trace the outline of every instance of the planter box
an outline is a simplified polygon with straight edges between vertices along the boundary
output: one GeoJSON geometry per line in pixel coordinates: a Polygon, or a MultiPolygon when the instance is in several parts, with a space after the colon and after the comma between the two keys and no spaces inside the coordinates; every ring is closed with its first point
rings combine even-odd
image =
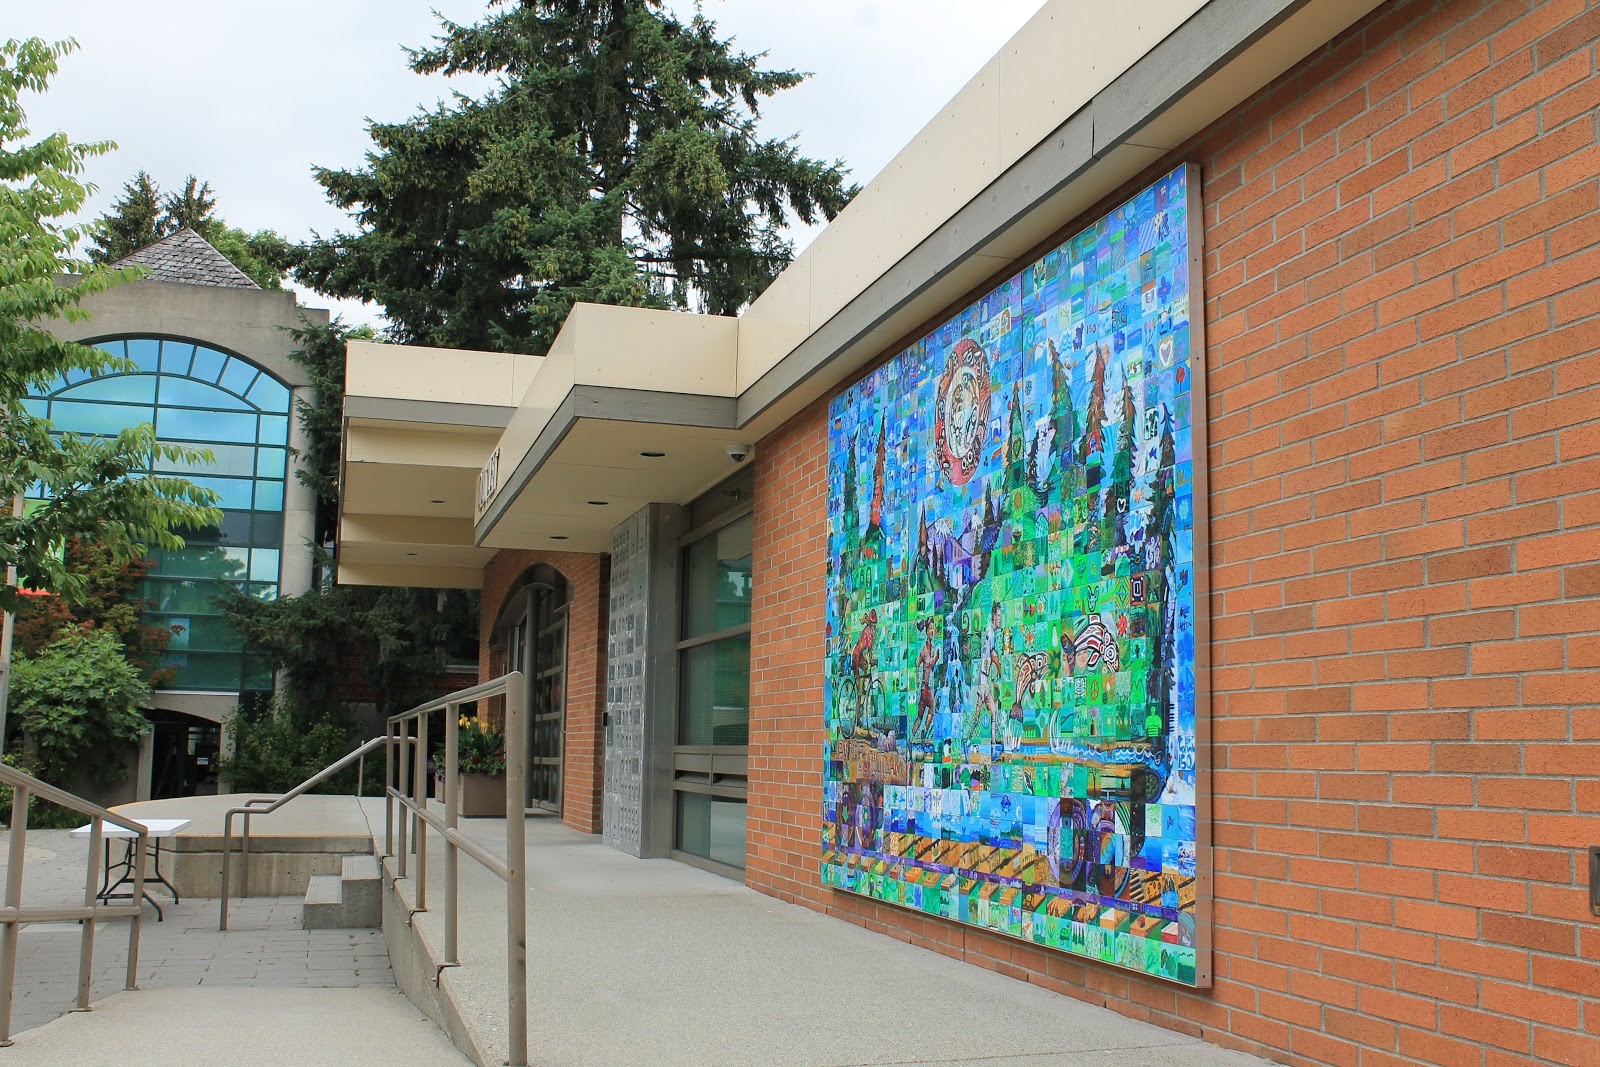
{"type": "Polygon", "coordinates": [[[457,816],[471,818],[504,817],[506,808],[505,776],[470,773],[459,774],[460,790],[457,816]]]}

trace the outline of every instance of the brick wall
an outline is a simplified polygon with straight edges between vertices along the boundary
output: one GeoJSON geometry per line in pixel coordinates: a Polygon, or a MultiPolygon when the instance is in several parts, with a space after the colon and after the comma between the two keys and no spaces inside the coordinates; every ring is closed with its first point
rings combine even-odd
{"type": "Polygon", "coordinates": [[[530,566],[544,562],[559,571],[568,581],[570,600],[567,636],[566,705],[564,761],[562,783],[562,822],[583,833],[599,833],[601,826],[604,745],[602,722],[605,700],[605,642],[607,619],[607,559],[604,555],[503,549],[484,568],[479,662],[483,681],[497,676],[505,670],[504,652],[488,647],[507,592],[530,566]]]}
{"type": "Polygon", "coordinates": [[[1184,1032],[1299,1064],[1600,1064],[1600,921],[1589,915],[1579,848],[1600,842],[1600,396],[1600,162],[1596,0],[1421,0],[1386,5],[1152,170],[1190,159],[1203,167],[1213,561],[1215,989],[1199,994],[818,887],[826,449],[825,409],[819,403],[768,438],[757,451],[749,885],[970,962],[1184,1032]]]}

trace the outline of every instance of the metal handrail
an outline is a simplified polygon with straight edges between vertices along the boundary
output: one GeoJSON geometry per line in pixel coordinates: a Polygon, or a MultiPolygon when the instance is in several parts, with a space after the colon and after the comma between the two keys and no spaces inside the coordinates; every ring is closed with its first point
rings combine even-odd
{"type": "Polygon", "coordinates": [[[150,838],[148,828],[134,819],[116,814],[75,795],[8,766],[0,765],[0,782],[13,786],[13,795],[4,904],[0,914],[0,1047],[11,1045],[12,1004],[15,982],[19,926],[29,922],[82,921],[76,1010],[89,1011],[95,926],[99,918],[131,918],[125,988],[135,990],[144,893],[144,863],[150,838]],[[83,907],[64,907],[23,907],[22,893],[29,806],[34,795],[92,818],[83,907]],[[96,884],[100,876],[99,865],[106,821],[133,832],[136,840],[132,904],[125,907],[100,904],[96,884]]]}
{"type": "Polygon", "coordinates": [[[526,758],[523,674],[514,672],[440,698],[388,719],[385,778],[385,855],[395,858],[397,878],[407,878],[407,824],[418,864],[414,883],[416,912],[427,912],[426,893],[427,851],[424,823],[440,834],[445,844],[445,916],[443,968],[460,965],[458,949],[458,858],[464,852],[506,883],[508,997],[508,1066],[527,1066],[527,982],[525,774],[526,758]],[[460,706],[495,696],[505,696],[503,737],[506,756],[505,862],[461,834],[457,827],[460,786],[458,767],[460,706]],[[427,809],[426,749],[430,715],[445,711],[444,816],[427,809]],[[412,759],[396,758],[405,743],[410,743],[412,759]],[[401,814],[396,827],[394,804],[398,802],[413,818],[401,814]]]}
{"type": "Polygon", "coordinates": [[[230,869],[233,815],[243,815],[241,839],[241,879],[240,896],[249,897],[249,862],[250,819],[252,815],[268,815],[354,762],[359,762],[357,796],[361,795],[362,785],[360,779],[367,753],[387,743],[389,737],[385,735],[372,738],[338,760],[314,774],[288,792],[276,797],[259,797],[248,800],[242,805],[231,808],[225,813],[219,910],[219,930],[227,930],[230,895],[230,869]],[[268,805],[258,810],[256,805],[268,805]]]}

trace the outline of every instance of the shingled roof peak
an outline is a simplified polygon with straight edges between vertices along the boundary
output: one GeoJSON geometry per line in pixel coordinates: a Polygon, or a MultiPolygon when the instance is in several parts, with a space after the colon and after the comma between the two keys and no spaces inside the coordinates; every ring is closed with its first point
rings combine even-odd
{"type": "Polygon", "coordinates": [[[175,232],[140,248],[113,262],[113,266],[143,265],[148,269],[147,280],[171,283],[232,288],[261,288],[252,278],[241,270],[191,227],[184,227],[175,232]]]}

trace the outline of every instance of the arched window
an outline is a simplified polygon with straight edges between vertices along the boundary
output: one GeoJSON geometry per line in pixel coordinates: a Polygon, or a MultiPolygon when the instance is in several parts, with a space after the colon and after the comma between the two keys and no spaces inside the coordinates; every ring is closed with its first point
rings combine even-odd
{"type": "Polygon", "coordinates": [[[182,531],[189,547],[177,551],[157,550],[140,594],[151,603],[145,615],[149,625],[182,627],[171,639],[169,661],[177,670],[172,689],[235,692],[272,688],[269,663],[251,654],[224,622],[213,600],[223,582],[234,583],[263,600],[277,596],[283,546],[283,518],[291,396],[287,385],[247,360],[194,342],[143,336],[95,342],[96,346],[132,361],[133,371],[96,376],[72,371],[23,403],[32,414],[49,420],[57,431],[109,436],[141,423],[152,423],[159,441],[208,449],[214,461],[196,465],[162,462],[154,473],[179,475],[218,494],[224,518],[219,527],[182,531]]]}

